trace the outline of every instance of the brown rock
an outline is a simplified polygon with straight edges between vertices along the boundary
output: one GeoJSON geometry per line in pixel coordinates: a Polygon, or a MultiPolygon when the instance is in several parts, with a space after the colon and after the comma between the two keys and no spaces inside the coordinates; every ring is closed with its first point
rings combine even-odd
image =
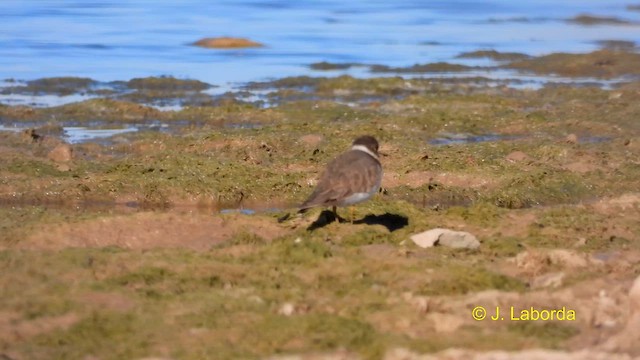
{"type": "Polygon", "coordinates": [[[578,137],[577,135],[572,133],[572,134],[567,135],[565,139],[566,142],[572,144],[577,144],[578,142],[578,137]]]}
{"type": "Polygon", "coordinates": [[[441,313],[434,313],[427,316],[431,320],[437,333],[452,333],[458,330],[465,322],[459,317],[454,315],[441,313]]]}
{"type": "Polygon", "coordinates": [[[506,160],[510,161],[511,162],[518,162],[527,161],[531,159],[528,155],[521,151],[514,151],[506,156],[506,160]]]}
{"type": "Polygon", "coordinates": [[[67,164],[63,163],[59,163],[56,165],[56,169],[59,171],[63,172],[67,172],[71,170],[71,167],[67,164]]]}
{"type": "Polygon", "coordinates": [[[299,140],[306,145],[310,146],[311,147],[315,147],[321,143],[324,139],[325,138],[321,135],[317,134],[309,134],[302,136],[299,140]]]}
{"type": "Polygon", "coordinates": [[[565,272],[554,272],[535,277],[531,282],[531,286],[533,289],[544,288],[548,287],[557,288],[561,286],[565,277],[565,272]]]}
{"type": "Polygon", "coordinates": [[[47,158],[57,163],[66,163],[72,160],[73,154],[73,149],[69,144],[63,143],[56,146],[48,153],[47,158]]]}
{"type": "Polygon", "coordinates": [[[214,38],[204,38],[197,41],[192,44],[193,45],[208,48],[228,49],[239,48],[264,47],[264,45],[260,43],[247,39],[243,38],[223,37],[218,37],[214,38]]]}

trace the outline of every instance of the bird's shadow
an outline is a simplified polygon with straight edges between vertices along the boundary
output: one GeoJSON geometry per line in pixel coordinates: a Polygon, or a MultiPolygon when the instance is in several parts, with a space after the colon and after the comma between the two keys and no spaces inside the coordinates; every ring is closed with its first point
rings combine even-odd
{"type": "MultiPolygon", "coordinates": [[[[389,213],[385,213],[381,215],[375,215],[371,214],[367,215],[361,219],[353,221],[353,224],[381,225],[386,227],[391,232],[398,230],[408,225],[408,217],[396,214],[389,213]]],[[[331,211],[327,210],[323,210],[316,220],[307,228],[308,231],[312,231],[316,229],[321,228],[333,222],[337,221],[341,223],[349,223],[350,221],[338,216],[331,211]]]]}

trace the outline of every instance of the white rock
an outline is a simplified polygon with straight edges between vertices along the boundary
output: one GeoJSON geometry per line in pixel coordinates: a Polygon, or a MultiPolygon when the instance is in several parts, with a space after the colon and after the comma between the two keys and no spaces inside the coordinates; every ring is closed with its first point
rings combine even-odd
{"type": "Polygon", "coordinates": [[[417,234],[411,236],[411,240],[417,245],[423,248],[432,247],[438,245],[446,246],[454,248],[467,248],[474,249],[480,246],[480,243],[475,236],[467,232],[449,230],[449,229],[436,228],[417,234]]]}
{"type": "Polygon", "coordinates": [[[278,312],[280,314],[286,316],[290,316],[294,314],[295,310],[295,305],[291,303],[284,303],[280,308],[278,312]]]}

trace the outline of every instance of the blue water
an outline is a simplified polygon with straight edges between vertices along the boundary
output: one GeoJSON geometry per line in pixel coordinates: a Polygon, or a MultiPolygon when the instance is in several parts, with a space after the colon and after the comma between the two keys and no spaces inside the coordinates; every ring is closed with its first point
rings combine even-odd
{"type": "Polygon", "coordinates": [[[482,49],[520,52],[535,55],[557,52],[587,52],[596,49],[598,40],[625,40],[640,43],[640,25],[615,25],[581,26],[564,21],[579,14],[608,15],[640,24],[640,12],[627,10],[630,0],[547,0],[525,1],[501,0],[427,1],[407,0],[385,1],[360,0],[292,1],[222,1],[200,0],[175,1],[123,0],[85,1],[61,0],[0,0],[0,79],[28,80],[45,77],[70,76],[88,77],[101,81],[126,80],[136,77],[167,75],[183,78],[191,78],[222,86],[296,75],[329,76],[343,74],[370,76],[363,67],[327,72],[309,70],[308,64],[323,61],[338,63],[348,62],[401,66],[440,61],[463,63],[488,63],[486,61],[454,59],[460,52],[482,49]],[[211,50],[188,45],[201,38],[217,36],[245,37],[266,44],[264,48],[236,50],[211,50]]]}

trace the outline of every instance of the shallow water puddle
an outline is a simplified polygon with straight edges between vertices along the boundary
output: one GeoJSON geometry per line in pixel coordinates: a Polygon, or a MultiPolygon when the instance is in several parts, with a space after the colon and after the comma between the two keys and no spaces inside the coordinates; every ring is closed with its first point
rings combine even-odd
{"type": "MultiPolygon", "coordinates": [[[[69,95],[43,94],[22,94],[11,93],[7,94],[0,94],[0,103],[7,105],[16,106],[20,105],[36,107],[54,107],[83,101],[96,98],[99,96],[97,95],[91,95],[80,93],[74,93],[69,95]]],[[[0,84],[0,89],[3,87],[0,84]]]]}
{"type": "Polygon", "coordinates": [[[258,202],[248,207],[229,204],[215,204],[205,205],[194,203],[178,203],[154,205],[138,201],[116,201],[108,200],[88,199],[76,201],[69,201],[62,199],[28,199],[17,197],[0,197],[0,208],[42,208],[47,210],[80,212],[105,213],[157,212],[195,213],[216,215],[233,214],[251,215],[270,214],[286,211],[291,206],[278,203],[266,203],[258,202]]]}
{"type": "MultiPolygon", "coordinates": [[[[63,135],[53,134],[53,136],[59,136],[70,144],[75,144],[98,140],[105,140],[117,135],[142,131],[146,130],[151,131],[158,131],[163,132],[172,130],[168,124],[156,122],[152,122],[144,124],[136,124],[114,127],[105,127],[101,122],[95,122],[88,126],[60,126],[63,135]]],[[[41,135],[49,136],[45,129],[45,134],[41,134],[39,127],[47,125],[45,124],[28,122],[30,123],[23,123],[11,125],[6,125],[0,124],[0,131],[21,132],[34,128],[41,135]]],[[[183,123],[175,123],[173,129],[185,126],[183,123]]]]}
{"type": "Polygon", "coordinates": [[[429,145],[445,145],[464,144],[484,142],[490,142],[508,140],[515,140],[523,138],[523,136],[515,135],[486,134],[479,135],[463,133],[442,133],[440,137],[428,141],[429,145]]]}
{"type": "MultiPolygon", "coordinates": [[[[71,144],[75,144],[100,139],[105,139],[117,135],[132,132],[136,132],[140,130],[137,126],[130,126],[123,128],[99,129],[75,126],[64,126],[62,129],[64,133],[63,138],[71,144]]],[[[7,126],[0,124],[0,131],[22,132],[32,127],[7,126]]]]}
{"type": "Polygon", "coordinates": [[[133,126],[123,128],[105,129],[94,129],[86,127],[62,127],[65,133],[64,137],[69,143],[73,144],[85,142],[93,140],[109,138],[115,135],[139,131],[140,128],[133,126]]]}

